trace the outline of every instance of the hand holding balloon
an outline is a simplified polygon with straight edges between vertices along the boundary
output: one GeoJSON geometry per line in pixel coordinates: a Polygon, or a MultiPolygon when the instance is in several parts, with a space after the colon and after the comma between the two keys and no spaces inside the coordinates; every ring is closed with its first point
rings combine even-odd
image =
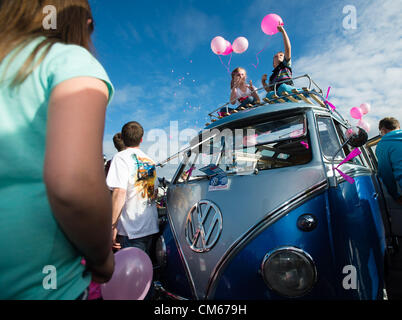
{"type": "Polygon", "coordinates": [[[281,32],[278,27],[284,25],[281,17],[275,14],[267,14],[262,21],[261,26],[262,31],[266,34],[269,35],[273,35],[280,31],[281,32]]]}
{"type": "Polygon", "coordinates": [[[283,33],[285,31],[283,25],[278,25],[277,28],[279,32],[283,33]]]}

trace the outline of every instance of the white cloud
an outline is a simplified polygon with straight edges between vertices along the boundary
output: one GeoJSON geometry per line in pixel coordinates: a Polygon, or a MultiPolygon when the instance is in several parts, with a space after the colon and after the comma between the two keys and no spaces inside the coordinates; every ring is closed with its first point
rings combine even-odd
{"type": "Polygon", "coordinates": [[[120,89],[116,89],[115,94],[112,101],[112,106],[115,105],[130,104],[135,105],[139,102],[141,97],[144,97],[145,92],[142,86],[127,84],[129,85],[127,85],[120,89]]]}
{"type": "Polygon", "coordinates": [[[402,2],[388,0],[366,3],[360,2],[357,6],[357,28],[353,30],[345,30],[327,37],[319,47],[315,47],[308,55],[294,60],[294,69],[299,74],[309,73],[325,92],[328,86],[332,87],[330,95],[330,99],[347,119],[353,124],[357,124],[357,120],[350,117],[349,110],[353,107],[358,106],[364,102],[370,103],[372,107],[370,113],[362,118],[371,125],[370,136],[378,135],[378,121],[385,116],[393,116],[402,121],[402,112],[399,106],[399,96],[402,92],[402,66],[401,61],[402,39],[402,2]]]}

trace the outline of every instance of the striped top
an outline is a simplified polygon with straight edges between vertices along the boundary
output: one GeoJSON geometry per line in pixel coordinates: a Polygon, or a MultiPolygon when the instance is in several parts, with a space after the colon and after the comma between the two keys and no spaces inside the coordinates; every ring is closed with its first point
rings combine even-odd
{"type": "MultiPolygon", "coordinates": [[[[292,79],[292,77],[291,60],[286,60],[286,57],[283,62],[282,62],[273,70],[269,80],[269,84],[272,88],[273,91],[273,86],[275,83],[283,81],[288,79],[292,79]]],[[[289,81],[288,84],[293,85],[293,81],[289,81]]]]}

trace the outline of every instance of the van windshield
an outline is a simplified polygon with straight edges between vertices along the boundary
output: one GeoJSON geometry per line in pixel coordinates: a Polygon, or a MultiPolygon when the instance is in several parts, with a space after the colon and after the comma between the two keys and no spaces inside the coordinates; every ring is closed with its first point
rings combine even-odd
{"type": "Polygon", "coordinates": [[[207,170],[213,167],[228,174],[241,175],[253,174],[258,170],[266,170],[304,164],[310,162],[312,158],[311,149],[307,129],[307,120],[304,114],[272,120],[233,129],[227,128],[217,132],[212,138],[206,140],[195,153],[194,150],[185,161],[185,165],[178,182],[186,181],[197,178],[204,178],[208,175],[207,170]]]}

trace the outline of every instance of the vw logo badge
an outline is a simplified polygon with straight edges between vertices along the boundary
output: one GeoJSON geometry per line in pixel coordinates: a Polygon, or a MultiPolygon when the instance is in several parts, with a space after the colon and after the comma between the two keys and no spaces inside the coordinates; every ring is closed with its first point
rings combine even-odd
{"type": "Polygon", "coordinates": [[[200,253],[209,251],[217,242],[222,230],[222,215],[218,207],[212,202],[205,200],[201,200],[192,207],[189,212],[187,217],[185,229],[185,235],[187,242],[192,250],[200,253]]]}

